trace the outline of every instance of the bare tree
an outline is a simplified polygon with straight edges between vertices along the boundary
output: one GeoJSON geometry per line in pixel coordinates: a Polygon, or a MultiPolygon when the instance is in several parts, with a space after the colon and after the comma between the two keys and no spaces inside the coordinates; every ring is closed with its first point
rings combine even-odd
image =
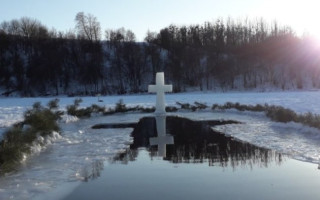
{"type": "Polygon", "coordinates": [[[152,32],[148,30],[146,34],[146,36],[144,40],[145,42],[150,43],[154,41],[157,37],[157,33],[156,32],[152,32]]]}
{"type": "Polygon", "coordinates": [[[44,37],[48,36],[48,31],[46,27],[41,24],[42,23],[37,20],[26,17],[22,17],[19,22],[19,29],[20,35],[27,37],[44,37]]]}
{"type": "Polygon", "coordinates": [[[122,27],[116,30],[112,30],[110,29],[105,31],[105,37],[107,41],[116,42],[135,42],[136,38],[135,34],[130,30],[129,29],[127,30],[122,27]]]}
{"type": "Polygon", "coordinates": [[[91,14],[84,15],[86,14],[83,12],[78,12],[75,18],[76,24],[76,30],[78,34],[79,37],[85,39],[92,41],[96,41],[100,40],[101,36],[101,29],[100,24],[97,19],[96,17],[91,14]]]}
{"type": "Polygon", "coordinates": [[[48,36],[48,32],[47,28],[43,25],[38,20],[26,17],[22,17],[21,19],[17,20],[15,19],[8,22],[2,22],[0,25],[0,30],[1,30],[8,34],[13,35],[18,35],[30,38],[31,37],[46,37],[48,36]]]}
{"type": "Polygon", "coordinates": [[[127,30],[126,33],[125,41],[131,42],[135,42],[136,38],[134,33],[130,30],[127,30]]]}

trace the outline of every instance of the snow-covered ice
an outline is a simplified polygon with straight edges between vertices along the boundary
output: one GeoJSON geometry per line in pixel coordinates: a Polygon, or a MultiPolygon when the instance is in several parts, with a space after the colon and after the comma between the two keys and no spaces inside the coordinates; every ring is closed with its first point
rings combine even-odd
{"type": "MultiPolygon", "coordinates": [[[[206,92],[208,93],[197,92],[191,93],[166,94],[166,99],[167,105],[176,105],[177,101],[189,103],[193,103],[196,101],[206,103],[210,105],[215,103],[222,104],[226,102],[238,102],[242,104],[251,104],[249,105],[262,104],[279,105],[293,110],[299,113],[311,112],[320,114],[320,91],[306,91],[304,92],[268,92],[264,93],[254,92],[215,93],[206,92]]],[[[25,110],[30,107],[36,102],[41,102],[43,106],[56,97],[46,97],[44,98],[0,98],[0,128],[7,127],[16,122],[22,119],[22,115],[25,110]]],[[[129,95],[109,96],[99,97],[103,102],[98,102],[98,98],[98,97],[81,97],[83,101],[80,105],[84,107],[92,105],[93,103],[112,107],[121,99],[129,106],[141,105],[142,106],[155,106],[155,101],[156,99],[154,94],[144,94],[142,95],[129,95]]],[[[64,108],[68,105],[71,105],[76,97],[57,97],[60,101],[60,108],[64,108]]]]}
{"type": "MultiPolygon", "coordinates": [[[[96,117],[89,119],[85,119],[65,124],[61,124],[62,132],[62,137],[55,137],[54,142],[52,142],[40,150],[40,146],[34,146],[35,151],[30,157],[23,162],[21,168],[16,172],[0,179],[0,199],[50,199],[49,197],[43,198],[47,193],[54,192],[51,198],[55,199],[59,199],[58,195],[63,195],[66,187],[70,190],[88,177],[92,171],[95,163],[102,163],[113,158],[118,152],[124,150],[132,140],[130,136],[131,128],[119,129],[105,129],[95,130],[90,128],[94,123],[111,122],[118,122],[120,115],[114,115],[106,117],[96,117]]],[[[143,116],[138,114],[136,115],[121,115],[121,121],[126,122],[136,122],[143,116]]]]}
{"type": "Polygon", "coordinates": [[[179,113],[179,115],[196,120],[219,119],[223,119],[236,120],[242,122],[241,124],[230,124],[213,127],[214,130],[219,131],[232,136],[243,141],[246,141],[261,147],[264,147],[276,150],[281,153],[287,154],[296,159],[309,162],[316,163],[316,164],[320,163],[320,130],[297,123],[292,122],[286,123],[273,122],[262,113],[246,112],[242,112],[234,110],[227,110],[229,111],[209,112],[199,112],[194,115],[191,113],[179,113]]]}
{"type": "MultiPolygon", "coordinates": [[[[93,130],[89,127],[95,124],[105,122],[137,122],[141,117],[152,114],[117,114],[109,116],[96,116],[89,119],[79,119],[66,115],[60,123],[62,130],[62,137],[44,138],[38,139],[47,143],[45,147],[34,146],[34,153],[24,161],[19,171],[0,179],[0,199],[48,199],[43,196],[54,192],[56,200],[56,194],[62,195],[69,191],[88,175],[94,163],[111,159],[120,151],[124,150],[132,140],[130,136],[131,129],[109,129],[93,130]]],[[[214,127],[214,129],[260,146],[267,147],[291,155],[297,159],[315,163],[319,163],[320,149],[320,133],[318,129],[308,127],[295,123],[278,123],[270,121],[263,113],[243,112],[232,110],[214,112],[209,110],[193,112],[183,111],[174,114],[197,120],[216,119],[231,119],[243,122],[243,124],[226,125],[214,127]]],[[[320,114],[320,92],[314,91],[307,92],[276,92],[262,93],[248,92],[242,93],[238,92],[232,93],[194,93],[166,94],[167,105],[174,106],[178,102],[192,103],[196,101],[205,103],[210,106],[215,103],[222,104],[226,102],[238,102],[242,104],[261,104],[280,105],[300,113],[310,112],[320,114]]],[[[23,112],[35,102],[40,102],[45,105],[54,98],[0,98],[0,134],[8,127],[23,118],[23,112]]],[[[144,95],[111,96],[99,97],[104,102],[98,102],[98,97],[82,97],[83,101],[80,106],[89,106],[93,104],[104,105],[112,108],[121,99],[129,106],[155,106],[155,95],[144,95]]],[[[73,103],[74,98],[68,97],[59,97],[61,110],[73,103]]]]}

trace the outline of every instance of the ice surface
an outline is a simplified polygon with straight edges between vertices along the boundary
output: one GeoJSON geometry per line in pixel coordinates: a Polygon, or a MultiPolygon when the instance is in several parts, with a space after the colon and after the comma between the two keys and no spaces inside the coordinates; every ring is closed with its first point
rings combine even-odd
{"type": "MultiPolygon", "coordinates": [[[[94,169],[95,163],[102,163],[107,160],[111,159],[120,151],[124,150],[132,140],[130,136],[131,128],[121,129],[105,129],[95,130],[90,128],[94,123],[118,122],[120,117],[122,122],[137,122],[143,115],[135,114],[137,115],[116,115],[104,117],[97,117],[77,121],[66,124],[61,124],[62,128],[62,137],[54,135],[52,140],[48,140],[45,149],[35,145],[33,147],[34,153],[27,159],[23,162],[21,167],[17,172],[0,179],[0,199],[48,199],[49,197],[43,198],[50,193],[52,199],[58,199],[56,195],[60,194],[62,190],[67,193],[64,188],[70,188],[69,192],[73,188],[81,181],[85,180],[91,177],[90,175],[94,169]]],[[[39,140],[47,140],[44,138],[39,138],[39,140]]]]}
{"type": "MultiPolygon", "coordinates": [[[[214,103],[223,104],[226,102],[238,102],[242,104],[249,104],[253,105],[258,104],[263,104],[267,103],[271,105],[279,105],[293,110],[299,113],[311,112],[320,114],[320,92],[316,91],[308,91],[304,92],[267,92],[263,93],[253,92],[216,93],[200,93],[202,92],[191,93],[167,94],[166,97],[167,105],[173,106],[178,101],[188,103],[192,103],[196,101],[206,103],[211,106],[214,103]]],[[[0,128],[6,127],[22,119],[22,115],[25,110],[30,107],[36,102],[41,102],[43,106],[56,97],[48,97],[44,98],[0,98],[0,128]]],[[[138,105],[150,107],[154,105],[154,94],[142,94],[144,95],[103,96],[99,98],[102,102],[98,102],[98,98],[99,97],[80,97],[84,100],[81,104],[82,107],[90,106],[93,104],[104,105],[110,107],[114,107],[117,102],[121,99],[129,106],[134,106],[138,105]]],[[[65,109],[66,105],[71,105],[76,97],[57,97],[60,101],[60,108],[65,109]]]]}
{"type": "MultiPolygon", "coordinates": [[[[110,159],[118,152],[124,150],[132,140],[129,134],[133,129],[111,129],[91,130],[91,126],[98,123],[127,122],[136,122],[147,114],[117,114],[109,116],[99,117],[95,116],[89,119],[79,119],[66,115],[60,123],[62,130],[62,137],[39,138],[39,140],[45,142],[46,146],[33,146],[35,152],[25,160],[19,171],[0,179],[0,199],[47,199],[53,196],[58,199],[57,194],[62,195],[71,190],[81,181],[93,176],[94,172],[99,168],[94,167],[96,163],[110,159]]],[[[196,112],[182,111],[175,114],[196,120],[219,119],[231,119],[243,122],[243,124],[226,125],[214,127],[214,129],[260,146],[271,148],[280,152],[289,154],[298,159],[315,163],[319,163],[320,147],[320,133],[318,129],[308,127],[295,123],[276,123],[269,120],[263,113],[243,112],[232,110],[213,112],[209,110],[196,112]]],[[[171,94],[166,95],[167,105],[175,105],[177,101],[188,103],[192,103],[196,101],[206,103],[210,106],[214,103],[222,104],[226,102],[238,102],[242,104],[261,104],[280,105],[300,113],[310,112],[320,114],[320,92],[273,92],[271,93],[193,93],[171,94]]],[[[40,102],[45,105],[54,98],[0,98],[0,134],[8,127],[14,123],[21,120],[25,110],[31,107],[34,102],[40,102]]],[[[81,106],[89,106],[93,103],[113,108],[120,98],[129,106],[154,106],[154,95],[129,95],[121,96],[99,97],[104,102],[98,102],[98,97],[84,97],[81,106]]],[[[60,97],[60,109],[65,109],[66,105],[72,104],[75,98],[60,97]]]]}
{"type": "Polygon", "coordinates": [[[193,114],[191,113],[179,113],[179,115],[196,120],[221,119],[237,120],[244,123],[240,124],[230,124],[213,127],[214,130],[219,131],[232,136],[241,140],[246,141],[261,147],[264,147],[276,150],[281,153],[284,153],[289,155],[296,159],[319,164],[320,152],[320,130],[315,128],[308,127],[301,124],[292,122],[284,123],[273,122],[262,113],[247,112],[243,112],[232,110],[220,112],[198,112],[193,114]]]}
{"type": "MultiPolygon", "coordinates": [[[[226,102],[238,102],[242,104],[249,104],[253,105],[258,104],[263,104],[267,103],[271,105],[279,105],[293,110],[299,113],[311,112],[320,114],[320,92],[316,91],[310,91],[306,92],[271,92],[261,93],[255,92],[221,93],[199,93],[201,92],[191,93],[167,94],[166,97],[167,105],[176,105],[177,101],[188,103],[192,103],[196,101],[206,103],[211,106],[214,103],[223,104],[226,102]]],[[[47,97],[45,98],[0,98],[0,127],[6,127],[17,121],[21,120],[23,112],[28,108],[29,108],[36,102],[41,102],[43,106],[56,97],[47,97]]],[[[104,105],[110,107],[114,107],[117,102],[121,99],[129,106],[133,106],[140,105],[149,107],[154,106],[154,94],[142,94],[144,95],[103,96],[99,98],[102,102],[98,102],[98,98],[99,97],[80,97],[84,100],[81,104],[82,108],[93,104],[104,105]]],[[[71,105],[76,97],[57,97],[60,101],[60,108],[65,109],[66,105],[71,105]]]]}

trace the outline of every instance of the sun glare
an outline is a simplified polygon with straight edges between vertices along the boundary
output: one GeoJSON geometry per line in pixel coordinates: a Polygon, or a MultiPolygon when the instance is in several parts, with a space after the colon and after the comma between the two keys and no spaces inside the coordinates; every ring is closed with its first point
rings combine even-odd
{"type": "Polygon", "coordinates": [[[309,34],[308,37],[309,38],[313,48],[314,48],[319,51],[320,49],[320,34],[309,34]]]}
{"type": "Polygon", "coordinates": [[[320,46],[320,30],[319,32],[313,35],[314,41],[319,48],[320,46]]]}
{"type": "Polygon", "coordinates": [[[320,4],[320,0],[305,0],[301,1],[283,0],[279,1],[279,0],[266,0],[261,4],[261,8],[255,14],[264,16],[268,19],[273,19],[277,21],[281,24],[290,26],[296,33],[298,36],[302,36],[306,34],[313,37],[315,41],[317,41],[320,45],[320,28],[319,24],[320,14],[319,10],[320,4]]]}

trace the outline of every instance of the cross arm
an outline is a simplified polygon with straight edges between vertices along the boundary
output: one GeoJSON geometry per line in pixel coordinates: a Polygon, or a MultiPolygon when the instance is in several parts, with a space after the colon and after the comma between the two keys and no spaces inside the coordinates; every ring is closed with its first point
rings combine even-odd
{"type": "Polygon", "coordinates": [[[164,85],[163,88],[164,92],[172,92],[172,85],[164,85]]]}
{"type": "Polygon", "coordinates": [[[151,93],[157,92],[157,86],[155,85],[149,85],[148,88],[148,92],[151,93]]]}

